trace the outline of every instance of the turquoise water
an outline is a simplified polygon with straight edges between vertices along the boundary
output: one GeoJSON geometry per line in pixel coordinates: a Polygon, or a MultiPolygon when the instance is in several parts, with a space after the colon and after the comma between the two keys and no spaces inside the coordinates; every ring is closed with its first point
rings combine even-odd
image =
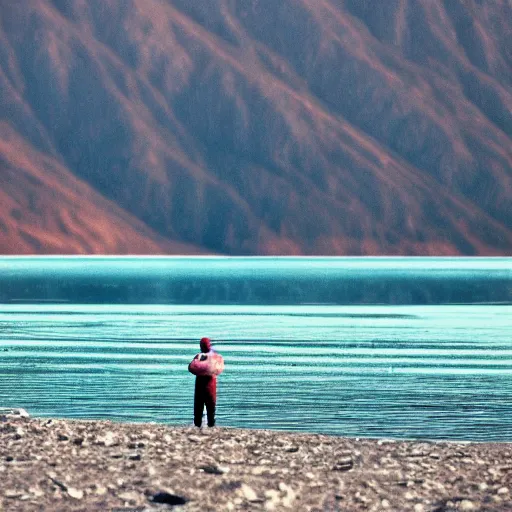
{"type": "Polygon", "coordinates": [[[26,302],[33,303],[46,301],[76,303],[145,304],[276,305],[305,304],[386,304],[390,305],[437,304],[512,303],[512,258],[423,258],[383,257],[361,258],[239,257],[33,257],[0,257],[0,303],[26,302]]]}
{"type": "Polygon", "coordinates": [[[191,425],[194,378],[187,372],[187,365],[198,349],[198,338],[209,335],[225,358],[226,369],[219,379],[218,423],[225,426],[309,431],[349,436],[512,441],[512,305],[219,305],[57,304],[0,303],[0,406],[27,408],[31,415],[161,422],[180,425],[191,425]]]}

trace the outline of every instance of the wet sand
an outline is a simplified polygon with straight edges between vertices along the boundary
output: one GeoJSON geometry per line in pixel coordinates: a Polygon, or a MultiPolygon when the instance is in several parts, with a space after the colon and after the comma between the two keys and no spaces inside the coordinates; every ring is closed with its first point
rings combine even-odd
{"type": "Polygon", "coordinates": [[[0,510],[32,511],[147,510],[213,511],[249,510],[349,511],[428,511],[445,512],[459,510],[492,511],[512,511],[512,444],[458,443],[356,439],[322,435],[246,429],[177,427],[151,423],[139,424],[30,418],[0,413],[0,510]]]}

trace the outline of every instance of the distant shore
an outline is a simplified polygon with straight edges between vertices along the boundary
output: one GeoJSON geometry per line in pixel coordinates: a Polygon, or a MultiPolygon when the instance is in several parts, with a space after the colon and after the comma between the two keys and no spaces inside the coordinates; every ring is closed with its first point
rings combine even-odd
{"type": "Polygon", "coordinates": [[[322,435],[246,429],[177,427],[152,423],[140,424],[22,417],[18,415],[0,414],[0,510],[34,511],[117,510],[167,510],[198,511],[261,510],[338,511],[452,511],[456,510],[495,511],[512,510],[512,443],[466,443],[356,439],[322,435]]]}

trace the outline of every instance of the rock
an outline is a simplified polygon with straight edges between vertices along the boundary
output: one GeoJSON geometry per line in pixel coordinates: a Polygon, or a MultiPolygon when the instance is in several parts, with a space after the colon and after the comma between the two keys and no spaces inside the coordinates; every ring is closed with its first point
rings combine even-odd
{"type": "Polygon", "coordinates": [[[108,489],[102,485],[100,485],[96,484],[95,489],[95,494],[100,496],[105,495],[108,491],[108,489]]]}
{"type": "Polygon", "coordinates": [[[509,489],[506,487],[502,487],[497,490],[497,494],[500,495],[508,494],[509,493],[509,489]]]}
{"type": "Polygon", "coordinates": [[[67,490],[68,495],[73,498],[79,500],[80,500],[84,497],[84,493],[82,490],[74,488],[75,487],[68,487],[67,490]]]}
{"type": "Polygon", "coordinates": [[[68,491],[68,487],[62,482],[56,478],[56,474],[54,472],[50,472],[47,476],[55,485],[64,491],[68,491]]]}
{"type": "Polygon", "coordinates": [[[39,487],[34,486],[29,488],[29,491],[34,497],[39,498],[37,497],[42,497],[44,494],[43,490],[39,487]]]}
{"type": "Polygon", "coordinates": [[[459,503],[459,510],[464,510],[466,511],[471,510],[475,510],[476,507],[475,506],[472,501],[465,499],[459,503]]]}
{"type": "Polygon", "coordinates": [[[67,435],[59,433],[57,437],[57,440],[60,441],[68,441],[69,439],[69,437],[67,435]]]}
{"type": "Polygon", "coordinates": [[[195,443],[199,443],[203,440],[202,439],[200,436],[194,435],[190,435],[189,437],[188,435],[188,440],[195,443]]]}
{"type": "Polygon", "coordinates": [[[277,510],[281,504],[280,492],[275,490],[271,489],[265,491],[264,494],[267,499],[264,504],[264,509],[270,511],[277,510]]]}
{"type": "Polygon", "coordinates": [[[0,416],[11,417],[15,417],[30,418],[29,414],[25,409],[21,408],[0,408],[0,416]]]}
{"type": "Polygon", "coordinates": [[[154,503],[165,504],[173,506],[176,505],[184,505],[189,501],[188,498],[162,491],[155,493],[155,494],[148,499],[154,503]]]}
{"type": "Polygon", "coordinates": [[[14,499],[21,497],[24,493],[23,491],[15,489],[6,489],[3,493],[3,494],[5,498],[14,499]]]}
{"type": "Polygon", "coordinates": [[[279,491],[272,489],[264,491],[264,493],[265,497],[270,499],[273,501],[280,501],[280,495],[279,491]]]}
{"type": "Polygon", "coordinates": [[[283,506],[286,508],[292,508],[293,506],[293,500],[294,502],[296,496],[294,491],[293,490],[285,496],[283,497],[281,501],[283,506]]]}
{"type": "Polygon", "coordinates": [[[282,482],[280,482],[278,488],[279,486],[279,490],[281,490],[283,492],[288,492],[288,491],[290,488],[286,483],[282,482]]]}
{"type": "Polygon", "coordinates": [[[340,459],[335,463],[335,464],[332,469],[336,471],[347,471],[353,468],[353,461],[351,457],[345,457],[340,459]]]}
{"type": "Polygon", "coordinates": [[[251,502],[258,501],[258,497],[256,493],[251,487],[244,483],[243,483],[240,489],[241,492],[243,496],[246,500],[251,502]]]}
{"type": "Polygon", "coordinates": [[[106,447],[113,446],[116,442],[114,433],[110,431],[108,431],[104,433],[104,435],[98,438],[98,442],[101,444],[105,445],[106,447]]]}
{"type": "Polygon", "coordinates": [[[131,502],[136,502],[138,501],[140,497],[139,493],[138,493],[134,491],[127,491],[119,494],[118,497],[119,498],[124,501],[131,502]]]}
{"type": "Polygon", "coordinates": [[[384,509],[389,509],[390,507],[390,503],[387,499],[383,499],[381,502],[381,507],[384,509]]]}
{"type": "Polygon", "coordinates": [[[143,442],[131,442],[127,445],[129,449],[134,449],[141,448],[145,447],[145,443],[143,442]]]}
{"type": "Polygon", "coordinates": [[[224,474],[228,472],[229,472],[229,468],[222,467],[215,465],[203,465],[205,466],[200,466],[200,470],[204,471],[206,473],[218,475],[224,474]]]}

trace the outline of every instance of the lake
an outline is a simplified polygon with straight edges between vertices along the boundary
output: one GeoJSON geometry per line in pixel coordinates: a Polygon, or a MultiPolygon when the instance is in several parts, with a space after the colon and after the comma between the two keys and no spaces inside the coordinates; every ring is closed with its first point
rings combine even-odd
{"type": "MultiPolygon", "coordinates": [[[[0,406],[26,408],[33,416],[45,416],[162,422],[177,425],[191,425],[194,378],[187,371],[187,365],[197,351],[200,337],[209,336],[225,359],[226,369],[219,379],[217,420],[219,426],[280,429],[360,437],[380,437],[496,441],[512,441],[512,305],[508,304],[276,304],[144,304],[47,302],[23,300],[0,303],[0,406]]],[[[1,259],[5,269],[23,268],[8,261],[33,265],[37,259],[1,259]]],[[[505,274],[511,260],[500,259],[499,271],[505,274]]],[[[486,266],[491,282],[494,268],[486,266]]],[[[322,273],[323,283],[331,277],[322,273]]],[[[202,265],[201,259],[187,258],[202,265]]],[[[58,279],[66,280],[65,271],[58,279]]]]}

